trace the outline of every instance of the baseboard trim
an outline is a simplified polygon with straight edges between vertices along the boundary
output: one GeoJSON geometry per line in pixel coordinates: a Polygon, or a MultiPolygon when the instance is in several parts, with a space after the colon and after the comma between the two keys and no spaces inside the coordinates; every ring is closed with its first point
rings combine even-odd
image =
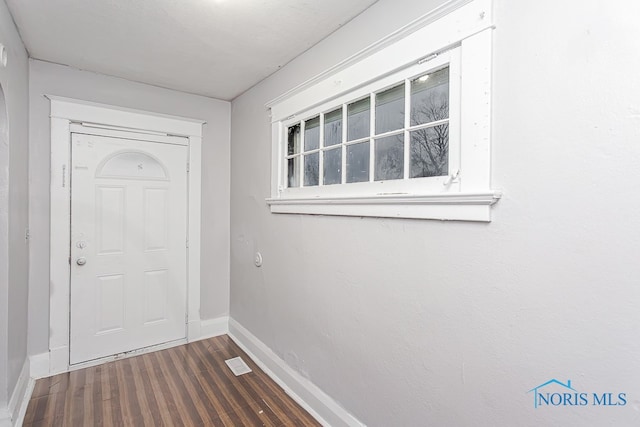
{"type": "Polygon", "coordinates": [[[0,408],[0,427],[13,427],[11,421],[11,417],[7,409],[5,408],[0,408]]]}
{"type": "Polygon", "coordinates": [[[224,316],[216,318],[213,319],[201,320],[200,329],[200,335],[199,340],[210,338],[222,335],[228,334],[229,330],[229,316],[224,316]]]}
{"type": "Polygon", "coordinates": [[[61,373],[67,372],[69,369],[69,346],[61,346],[59,347],[50,349],[49,354],[49,371],[48,375],[50,376],[61,373]]]}
{"type": "Polygon", "coordinates": [[[44,378],[50,376],[50,356],[48,352],[44,353],[29,356],[30,374],[31,378],[38,379],[44,378]]]}
{"type": "Polygon", "coordinates": [[[16,426],[21,426],[23,422],[27,407],[36,381],[30,377],[30,363],[29,358],[26,358],[17,382],[8,405],[8,412],[13,425],[16,426]]]}
{"type": "Polygon", "coordinates": [[[201,335],[201,320],[199,319],[193,319],[195,320],[190,320],[187,324],[187,341],[189,342],[199,340],[201,335]]]}
{"type": "Polygon", "coordinates": [[[279,385],[283,388],[285,392],[320,422],[324,426],[364,427],[365,425],[352,415],[318,387],[290,367],[267,346],[239,323],[230,317],[229,322],[229,335],[254,361],[257,365],[279,385]]]}
{"type": "MultiPolygon", "coordinates": [[[[31,356],[31,377],[38,379],[54,375],[104,363],[121,358],[122,355],[109,356],[92,361],[73,365],[69,364],[69,346],[61,346],[44,353],[31,356]]],[[[218,318],[194,321],[187,324],[187,338],[173,342],[161,344],[138,350],[127,353],[128,357],[144,353],[163,349],[190,342],[227,334],[229,329],[228,325],[229,319],[228,315],[218,318]]]]}

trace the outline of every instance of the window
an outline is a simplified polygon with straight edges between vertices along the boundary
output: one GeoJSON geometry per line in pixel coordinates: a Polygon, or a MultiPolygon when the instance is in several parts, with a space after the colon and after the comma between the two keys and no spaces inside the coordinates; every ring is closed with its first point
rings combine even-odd
{"type": "Polygon", "coordinates": [[[447,176],[449,169],[449,69],[448,65],[416,76],[408,77],[389,88],[367,94],[365,97],[342,104],[308,119],[295,122],[287,125],[287,188],[312,187],[365,182],[414,179],[447,176]]]}
{"type": "Polygon", "coordinates": [[[490,188],[490,130],[491,27],[490,0],[448,2],[449,13],[439,9],[406,29],[383,40],[377,45],[270,103],[273,121],[272,195],[267,201],[273,213],[297,213],[490,221],[490,208],[501,196],[490,188]]]}

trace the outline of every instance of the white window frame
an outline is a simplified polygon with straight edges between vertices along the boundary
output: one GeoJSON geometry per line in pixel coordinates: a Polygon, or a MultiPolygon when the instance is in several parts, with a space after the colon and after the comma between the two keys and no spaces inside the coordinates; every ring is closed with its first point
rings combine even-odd
{"type": "Polygon", "coordinates": [[[288,213],[481,221],[491,221],[491,207],[502,195],[491,189],[491,104],[492,24],[491,0],[455,0],[447,3],[343,62],[267,104],[272,114],[272,174],[271,197],[267,199],[272,213],[288,213]],[[387,88],[445,66],[450,67],[449,176],[422,178],[405,179],[294,188],[287,188],[286,140],[288,127],[387,88]]]}

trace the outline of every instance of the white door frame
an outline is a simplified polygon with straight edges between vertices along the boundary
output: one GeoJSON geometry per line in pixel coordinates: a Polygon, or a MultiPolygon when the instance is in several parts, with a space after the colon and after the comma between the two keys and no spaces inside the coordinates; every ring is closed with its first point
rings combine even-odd
{"type": "Polygon", "coordinates": [[[50,268],[50,323],[49,346],[49,374],[70,371],[69,361],[70,279],[70,190],[69,181],[70,173],[71,123],[87,123],[136,132],[148,132],[186,137],[189,141],[188,212],[187,312],[186,326],[188,342],[200,338],[200,248],[201,204],[201,150],[203,121],[136,110],[73,99],[46,95],[51,102],[51,141],[50,268]]]}

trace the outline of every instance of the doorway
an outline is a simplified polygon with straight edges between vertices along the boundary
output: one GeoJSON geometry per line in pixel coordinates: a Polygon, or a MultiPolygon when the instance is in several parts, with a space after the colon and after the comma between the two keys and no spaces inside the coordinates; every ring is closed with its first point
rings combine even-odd
{"type": "Polygon", "coordinates": [[[47,96],[51,101],[51,173],[50,294],[49,375],[134,354],[200,339],[200,265],[201,157],[202,121],[59,97],[47,96]],[[138,218],[129,222],[128,215],[138,218]]]}
{"type": "Polygon", "coordinates": [[[70,363],[74,364],[186,338],[187,247],[187,180],[188,149],[186,138],[164,137],[159,142],[132,138],[136,135],[112,136],[72,133],[71,148],[71,298],[70,363]]]}

